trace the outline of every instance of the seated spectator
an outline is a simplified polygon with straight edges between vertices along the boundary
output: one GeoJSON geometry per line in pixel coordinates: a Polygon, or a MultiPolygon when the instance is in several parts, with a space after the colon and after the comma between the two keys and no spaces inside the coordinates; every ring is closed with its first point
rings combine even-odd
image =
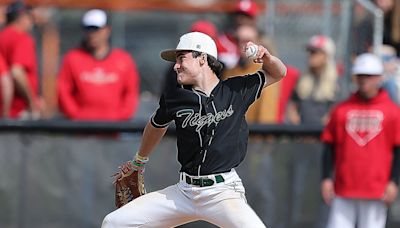
{"type": "Polygon", "coordinates": [[[130,54],[123,50],[111,47],[109,39],[112,30],[108,24],[106,12],[98,9],[94,9],[86,12],[82,19],[84,37],[80,46],[69,51],[65,56],[59,73],[58,82],[59,105],[61,110],[66,117],[73,120],[95,120],[118,121],[127,120],[133,117],[139,102],[139,77],[135,63],[130,54]]]}
{"type": "Polygon", "coordinates": [[[288,122],[294,124],[325,124],[328,119],[328,114],[332,106],[336,101],[338,90],[338,75],[336,63],[334,58],[335,52],[335,46],[331,38],[322,35],[318,35],[311,37],[306,48],[308,55],[307,71],[303,73],[298,82],[293,93],[287,109],[288,113],[288,122]]]}
{"type": "Polygon", "coordinates": [[[6,13],[6,26],[0,31],[0,55],[3,56],[6,63],[14,86],[11,107],[9,114],[9,118],[30,119],[36,119],[40,117],[41,111],[40,99],[38,95],[38,86],[37,65],[35,41],[30,33],[34,25],[34,19],[32,13],[32,9],[24,4],[22,1],[14,1],[7,6],[6,13]]]}

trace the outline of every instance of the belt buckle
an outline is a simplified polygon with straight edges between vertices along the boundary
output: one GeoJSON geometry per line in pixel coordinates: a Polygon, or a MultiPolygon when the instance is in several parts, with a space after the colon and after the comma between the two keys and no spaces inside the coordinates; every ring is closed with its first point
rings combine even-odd
{"type": "Polygon", "coordinates": [[[200,178],[199,181],[200,187],[210,186],[214,185],[215,182],[213,182],[215,181],[209,178],[200,178]]]}
{"type": "Polygon", "coordinates": [[[204,180],[206,179],[204,178],[199,178],[199,185],[200,187],[204,187],[205,185],[204,180]]]}
{"type": "MultiPolygon", "coordinates": [[[[185,175],[183,179],[184,179],[186,183],[199,186],[200,187],[212,186],[213,184],[221,182],[220,180],[216,178],[216,181],[210,178],[204,177],[194,178],[196,177],[191,177],[187,175],[185,175]]],[[[223,177],[222,180],[223,182],[223,177]]]]}
{"type": "Polygon", "coordinates": [[[214,182],[210,179],[206,178],[201,178],[199,179],[200,183],[200,187],[210,186],[214,184],[215,183],[211,183],[208,181],[214,182]]]}

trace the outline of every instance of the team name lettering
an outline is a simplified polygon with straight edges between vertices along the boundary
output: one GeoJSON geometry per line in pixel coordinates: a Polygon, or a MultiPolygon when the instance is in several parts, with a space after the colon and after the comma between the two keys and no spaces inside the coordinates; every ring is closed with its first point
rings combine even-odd
{"type": "Polygon", "coordinates": [[[207,113],[207,115],[203,115],[203,116],[198,113],[195,113],[193,109],[187,109],[179,110],[176,114],[177,117],[185,117],[184,122],[183,120],[182,128],[184,128],[188,125],[192,127],[196,126],[196,131],[200,131],[200,129],[206,125],[209,126],[213,123],[216,125],[221,121],[231,116],[234,112],[231,105],[226,111],[226,109],[222,111],[217,112],[215,115],[211,113],[207,113]]]}

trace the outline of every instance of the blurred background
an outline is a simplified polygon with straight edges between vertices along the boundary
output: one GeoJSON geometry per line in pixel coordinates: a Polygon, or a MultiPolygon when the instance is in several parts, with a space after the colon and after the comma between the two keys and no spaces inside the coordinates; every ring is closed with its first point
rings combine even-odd
{"type": "MultiPolygon", "coordinates": [[[[195,22],[207,20],[215,26],[218,40],[227,32],[239,41],[239,25],[233,25],[233,16],[238,10],[238,0],[148,0],[144,1],[126,0],[25,0],[24,3],[32,6],[35,13],[34,27],[30,32],[35,40],[38,77],[38,96],[41,102],[39,118],[12,117],[0,119],[0,227],[11,228],[17,227],[52,228],[74,227],[81,228],[99,227],[105,215],[114,210],[114,189],[111,176],[119,165],[132,157],[138,148],[141,132],[149,117],[158,106],[158,99],[171,66],[168,62],[162,61],[159,55],[161,50],[175,47],[180,36],[192,29],[195,22]],[[109,41],[111,46],[125,50],[134,60],[140,80],[137,108],[128,119],[119,120],[97,119],[74,119],[65,114],[60,107],[57,87],[60,68],[67,52],[79,45],[85,35],[82,29],[82,17],[87,10],[96,8],[106,10],[111,31],[109,41]]],[[[267,120],[257,118],[251,121],[248,154],[243,164],[237,169],[245,185],[248,201],[268,227],[281,228],[325,227],[329,209],[322,201],[320,193],[321,163],[322,147],[318,137],[325,122],[317,115],[311,123],[297,122],[287,116],[286,104],[276,104],[280,114],[269,114],[274,118],[267,120]]],[[[318,35],[330,38],[334,44],[332,56],[338,73],[337,85],[340,89],[334,100],[327,102],[331,105],[348,97],[354,89],[349,71],[353,57],[364,50],[382,54],[384,18],[382,10],[370,0],[253,0],[257,8],[257,13],[243,9],[243,13],[249,13],[257,31],[257,40],[263,40],[271,50],[293,69],[294,80],[290,86],[280,88],[280,94],[286,93],[289,105],[298,77],[309,68],[307,48],[313,36],[318,35]],[[355,33],[366,18],[372,26],[365,37],[359,37],[360,33],[355,33]]],[[[154,191],[177,182],[179,166],[177,159],[174,130],[172,125],[167,135],[154,152],[146,168],[145,179],[147,191],[154,191]]],[[[396,201],[389,211],[387,227],[400,227],[400,202],[396,201]]],[[[0,25],[6,26],[7,5],[14,1],[0,0],[0,25]]],[[[181,227],[215,227],[205,222],[195,222],[181,227]]],[[[227,71],[242,64],[239,56],[233,67],[224,62],[227,71]]],[[[397,79],[398,71],[397,55],[394,55],[397,79]]],[[[271,97],[277,99],[283,96],[277,94],[271,97]]]]}

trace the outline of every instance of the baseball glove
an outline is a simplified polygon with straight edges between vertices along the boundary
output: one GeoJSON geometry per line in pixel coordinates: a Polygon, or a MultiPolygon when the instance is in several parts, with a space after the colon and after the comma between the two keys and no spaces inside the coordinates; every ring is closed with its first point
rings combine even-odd
{"type": "Polygon", "coordinates": [[[119,208],[136,198],[146,193],[144,182],[144,168],[136,166],[130,161],[119,167],[119,172],[115,174],[115,204],[117,208],[119,208]]]}

